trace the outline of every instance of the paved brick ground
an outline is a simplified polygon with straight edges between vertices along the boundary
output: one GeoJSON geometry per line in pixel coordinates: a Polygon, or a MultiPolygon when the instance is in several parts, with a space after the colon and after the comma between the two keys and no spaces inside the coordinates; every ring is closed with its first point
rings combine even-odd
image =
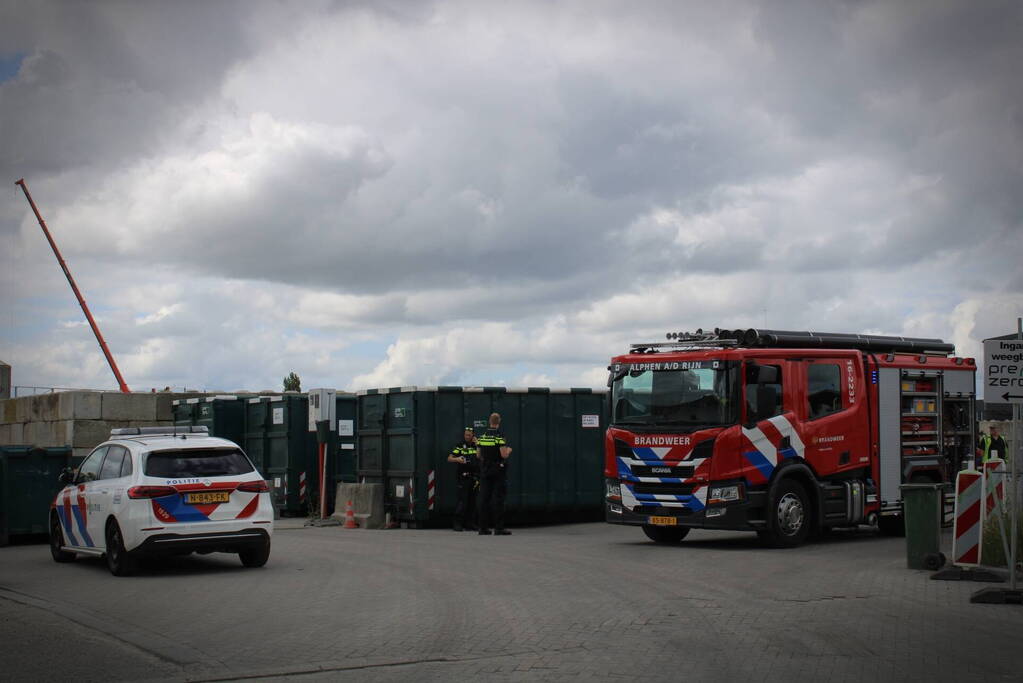
{"type": "MultiPolygon", "coordinates": [[[[762,549],[751,535],[695,532],[677,548],[653,545],[637,529],[595,524],[518,529],[511,537],[483,537],[446,531],[347,531],[337,528],[304,528],[286,521],[275,534],[273,555],[266,569],[246,570],[231,556],[188,557],[149,567],[137,576],[117,580],[95,559],[61,566],[50,561],[45,545],[0,548],[0,620],[19,619],[25,649],[39,647],[40,635],[61,627],[72,647],[101,648],[109,679],[227,679],[253,675],[281,678],[399,681],[485,678],[499,680],[671,679],[776,681],[911,680],[1022,680],[1023,658],[1014,645],[1023,631],[1023,607],[969,605],[976,584],[930,581],[927,573],[906,570],[902,540],[880,538],[868,533],[843,534],[793,550],[762,549]]],[[[38,679],[69,670],[55,658],[36,660],[23,650],[15,658],[0,653],[0,669],[38,679]]]]}

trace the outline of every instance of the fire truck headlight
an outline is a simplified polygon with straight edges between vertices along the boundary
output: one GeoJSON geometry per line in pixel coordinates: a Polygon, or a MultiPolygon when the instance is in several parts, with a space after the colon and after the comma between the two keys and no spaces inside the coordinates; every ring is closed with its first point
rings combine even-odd
{"type": "Polygon", "coordinates": [[[614,479],[606,479],[606,498],[610,500],[621,500],[621,485],[619,481],[614,479]]]}
{"type": "Polygon", "coordinates": [[[709,493],[707,504],[723,504],[742,500],[744,495],[743,487],[740,483],[736,485],[711,487],[709,493]]]}

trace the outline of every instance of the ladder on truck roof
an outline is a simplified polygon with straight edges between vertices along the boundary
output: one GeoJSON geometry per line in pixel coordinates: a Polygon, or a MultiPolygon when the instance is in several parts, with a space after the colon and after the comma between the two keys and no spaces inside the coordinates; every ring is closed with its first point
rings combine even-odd
{"type": "Polygon", "coordinates": [[[660,350],[691,350],[732,347],[759,348],[790,348],[853,349],[872,352],[907,353],[947,356],[955,352],[955,346],[940,339],[844,333],[831,333],[811,331],[795,331],[748,329],[731,330],[716,328],[711,333],[698,329],[695,333],[683,332],[669,332],[666,336],[667,342],[638,343],[630,344],[630,353],[651,353],[660,350]]]}

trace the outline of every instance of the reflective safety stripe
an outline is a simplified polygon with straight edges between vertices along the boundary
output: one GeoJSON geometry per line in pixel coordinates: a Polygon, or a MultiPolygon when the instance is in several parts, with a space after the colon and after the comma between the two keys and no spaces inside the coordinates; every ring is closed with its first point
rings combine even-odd
{"type": "Polygon", "coordinates": [[[980,472],[965,470],[958,473],[956,481],[956,494],[952,560],[954,564],[961,566],[977,566],[980,562],[980,542],[982,499],[982,480],[980,472]]]}
{"type": "Polygon", "coordinates": [[[478,446],[500,446],[506,444],[506,439],[498,437],[480,437],[478,440],[478,446]]]}

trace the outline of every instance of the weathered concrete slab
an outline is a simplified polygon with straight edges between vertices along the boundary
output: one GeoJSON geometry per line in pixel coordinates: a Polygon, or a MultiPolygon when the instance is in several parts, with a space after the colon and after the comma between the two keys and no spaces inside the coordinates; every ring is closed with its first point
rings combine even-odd
{"type": "Polygon", "coordinates": [[[19,397],[21,398],[11,399],[14,404],[15,408],[14,422],[25,423],[29,421],[30,417],[30,406],[29,402],[32,397],[19,397]]]}
{"type": "Polygon", "coordinates": [[[37,395],[33,397],[30,403],[31,407],[30,415],[32,420],[47,422],[59,419],[59,411],[60,395],[55,393],[37,395]]]}
{"type": "Polygon", "coordinates": [[[348,500],[352,500],[354,513],[357,517],[360,528],[373,529],[381,529],[385,527],[384,496],[383,485],[376,483],[359,484],[353,483],[340,483],[337,488],[333,518],[344,520],[348,500]]]}
{"type": "Polygon", "coordinates": [[[11,425],[5,424],[0,424],[0,446],[15,445],[11,440],[11,425]]]}
{"type": "Polygon", "coordinates": [[[24,445],[31,445],[43,447],[63,446],[68,445],[68,432],[66,423],[61,421],[51,421],[49,422],[30,422],[20,426],[22,427],[21,440],[24,445]]]}
{"type": "Polygon", "coordinates": [[[10,445],[25,445],[24,434],[24,425],[19,423],[8,425],[10,429],[9,437],[10,441],[10,445]]]}
{"type": "Polygon", "coordinates": [[[7,399],[3,400],[0,400],[0,424],[11,424],[17,422],[16,415],[17,408],[16,399],[7,399]]]}
{"type": "Polygon", "coordinates": [[[58,418],[64,420],[96,420],[101,419],[101,411],[102,393],[93,391],[74,391],[59,393],[59,405],[58,418]]]}
{"type": "Polygon", "coordinates": [[[129,421],[125,420],[91,420],[87,421],[74,421],[72,439],[70,445],[74,448],[92,448],[109,438],[111,429],[130,426],[129,421]]]}
{"type": "Polygon", "coordinates": [[[157,393],[135,393],[127,394],[110,392],[102,394],[101,420],[156,420],[157,393]]]}

